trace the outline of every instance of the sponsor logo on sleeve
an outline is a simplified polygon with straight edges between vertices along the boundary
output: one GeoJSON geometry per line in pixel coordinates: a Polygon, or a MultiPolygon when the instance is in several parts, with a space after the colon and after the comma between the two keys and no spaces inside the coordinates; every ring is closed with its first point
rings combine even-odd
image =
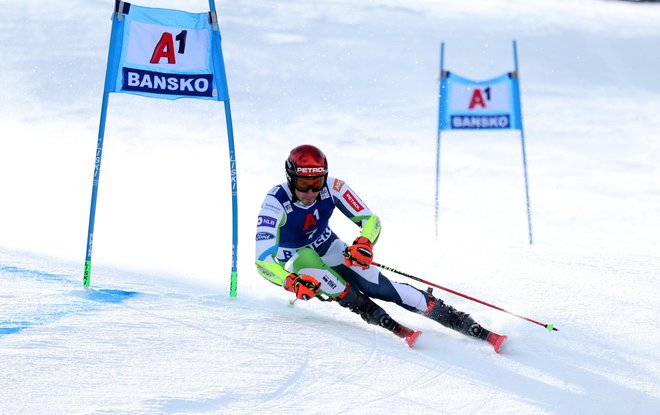
{"type": "Polygon", "coordinates": [[[256,241],[259,241],[273,239],[275,238],[275,235],[265,232],[258,232],[256,235],[256,241]]]}
{"type": "Polygon", "coordinates": [[[356,197],[348,190],[347,190],[343,193],[343,197],[350,206],[357,212],[361,212],[364,208],[358,201],[356,197]]]}
{"type": "Polygon", "coordinates": [[[278,206],[271,204],[267,202],[264,202],[262,205],[262,209],[268,210],[277,213],[275,214],[280,214],[281,212],[281,208],[278,206]]]}
{"type": "Polygon", "coordinates": [[[268,277],[273,278],[277,278],[277,276],[272,272],[265,267],[257,263],[257,267],[259,274],[268,277]]]}
{"type": "Polygon", "coordinates": [[[266,216],[259,216],[258,219],[257,226],[262,226],[275,228],[277,222],[274,218],[266,216]]]}
{"type": "Polygon", "coordinates": [[[339,192],[343,186],[345,182],[341,180],[337,179],[335,179],[333,185],[333,189],[338,192],[339,192]]]}

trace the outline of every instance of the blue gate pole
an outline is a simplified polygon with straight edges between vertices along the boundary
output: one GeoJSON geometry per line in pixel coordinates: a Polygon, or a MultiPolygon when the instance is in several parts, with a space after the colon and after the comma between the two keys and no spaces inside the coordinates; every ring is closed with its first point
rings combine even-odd
{"type": "Polygon", "coordinates": [[[437,135],[436,158],[436,172],[435,195],[435,239],[438,240],[439,206],[439,186],[440,164],[441,129],[441,120],[442,114],[440,114],[442,94],[442,81],[444,74],[444,42],[441,42],[440,53],[440,68],[438,94],[438,126],[437,135]]]}
{"type": "MultiPolygon", "coordinates": [[[[234,141],[233,128],[229,97],[227,93],[227,99],[224,103],[228,140],[230,168],[232,196],[232,260],[230,286],[230,297],[237,297],[237,259],[238,237],[238,218],[237,185],[236,162],[234,141]]],[[[209,0],[209,5],[211,13],[217,21],[216,9],[214,0],[209,0]]],[[[222,72],[225,77],[224,81],[226,85],[226,76],[223,65],[222,72]]],[[[218,27],[217,32],[218,38],[220,32],[218,27]]]]}
{"type": "Polygon", "coordinates": [[[230,287],[230,297],[237,297],[237,258],[238,236],[238,221],[237,214],[238,210],[237,195],[237,184],[236,163],[231,113],[229,101],[225,101],[225,113],[227,126],[231,180],[232,196],[232,261],[230,287]]]}
{"type": "Polygon", "coordinates": [[[107,111],[109,96],[109,92],[104,90],[101,113],[96,154],[95,165],[93,177],[93,183],[89,221],[86,252],[86,256],[84,268],[83,283],[84,288],[88,288],[90,284],[91,272],[91,264],[93,237],[98,189],[100,171],[103,145],[107,111]]]}
{"type": "Polygon", "coordinates": [[[113,63],[115,61],[120,50],[122,31],[119,24],[122,20],[124,6],[124,2],[119,2],[115,7],[114,11],[111,34],[104,85],[104,90],[102,102],[98,136],[91,200],[85,261],[83,279],[83,287],[88,288],[90,284],[91,274],[91,264],[94,228],[98,189],[106,120],[109,97],[110,92],[114,91],[114,84],[117,76],[116,69],[113,63]]]}
{"type": "Polygon", "coordinates": [[[523,163],[525,187],[528,227],[529,245],[533,244],[531,217],[531,212],[529,192],[527,168],[525,138],[522,117],[522,108],[519,88],[519,78],[516,40],[513,40],[513,47],[515,70],[516,75],[518,78],[518,82],[515,83],[516,87],[516,93],[518,101],[518,108],[519,112],[518,115],[520,122],[521,143],[522,147],[523,163]]]}

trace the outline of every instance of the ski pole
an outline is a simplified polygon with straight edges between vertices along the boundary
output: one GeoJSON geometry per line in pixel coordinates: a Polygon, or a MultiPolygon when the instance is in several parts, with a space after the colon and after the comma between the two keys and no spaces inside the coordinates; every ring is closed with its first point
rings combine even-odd
{"type": "Polygon", "coordinates": [[[559,330],[552,324],[545,324],[529,318],[511,312],[499,307],[448,288],[444,287],[406,273],[400,271],[385,265],[380,264],[372,261],[371,264],[375,266],[395,273],[443,290],[453,294],[481,304],[495,309],[544,327],[550,332],[559,330]]]}

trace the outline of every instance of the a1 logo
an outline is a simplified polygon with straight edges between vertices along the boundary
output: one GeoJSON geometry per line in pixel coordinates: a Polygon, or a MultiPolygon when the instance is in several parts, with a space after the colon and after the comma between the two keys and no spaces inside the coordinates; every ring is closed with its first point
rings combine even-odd
{"type": "Polygon", "coordinates": [[[307,215],[304,226],[303,230],[306,231],[312,226],[315,226],[320,218],[320,216],[318,212],[318,209],[315,209],[313,213],[314,214],[308,213],[307,215]]]}
{"type": "Polygon", "coordinates": [[[480,106],[485,109],[486,107],[486,101],[491,101],[491,89],[492,88],[488,87],[483,90],[486,96],[486,100],[485,101],[481,89],[475,88],[469,105],[469,109],[473,109],[477,106],[480,106]]]}
{"type": "Polygon", "coordinates": [[[193,29],[182,26],[168,26],[131,21],[124,64],[128,66],[133,65],[150,65],[167,66],[168,70],[183,71],[189,70],[201,73],[209,70],[209,61],[211,42],[210,29],[193,29]]]}
{"type": "Polygon", "coordinates": [[[187,34],[187,30],[183,30],[173,38],[172,33],[166,32],[163,33],[159,41],[155,47],[150,60],[150,64],[159,64],[162,58],[166,58],[168,64],[176,64],[175,50],[174,40],[178,41],[178,47],[177,54],[185,54],[187,34]]]}

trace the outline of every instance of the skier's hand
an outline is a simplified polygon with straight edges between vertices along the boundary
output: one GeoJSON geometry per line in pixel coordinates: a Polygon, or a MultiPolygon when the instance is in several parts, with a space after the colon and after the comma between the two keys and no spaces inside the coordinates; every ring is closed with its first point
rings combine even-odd
{"type": "Polygon", "coordinates": [[[368,269],[373,259],[373,244],[368,238],[361,236],[356,238],[352,245],[345,250],[344,254],[345,258],[344,259],[347,266],[359,266],[363,269],[368,269]]]}
{"type": "Polygon", "coordinates": [[[289,291],[295,293],[297,298],[305,301],[315,297],[316,294],[320,288],[320,283],[315,278],[306,274],[298,275],[292,272],[285,280],[284,288],[289,291]]]}

